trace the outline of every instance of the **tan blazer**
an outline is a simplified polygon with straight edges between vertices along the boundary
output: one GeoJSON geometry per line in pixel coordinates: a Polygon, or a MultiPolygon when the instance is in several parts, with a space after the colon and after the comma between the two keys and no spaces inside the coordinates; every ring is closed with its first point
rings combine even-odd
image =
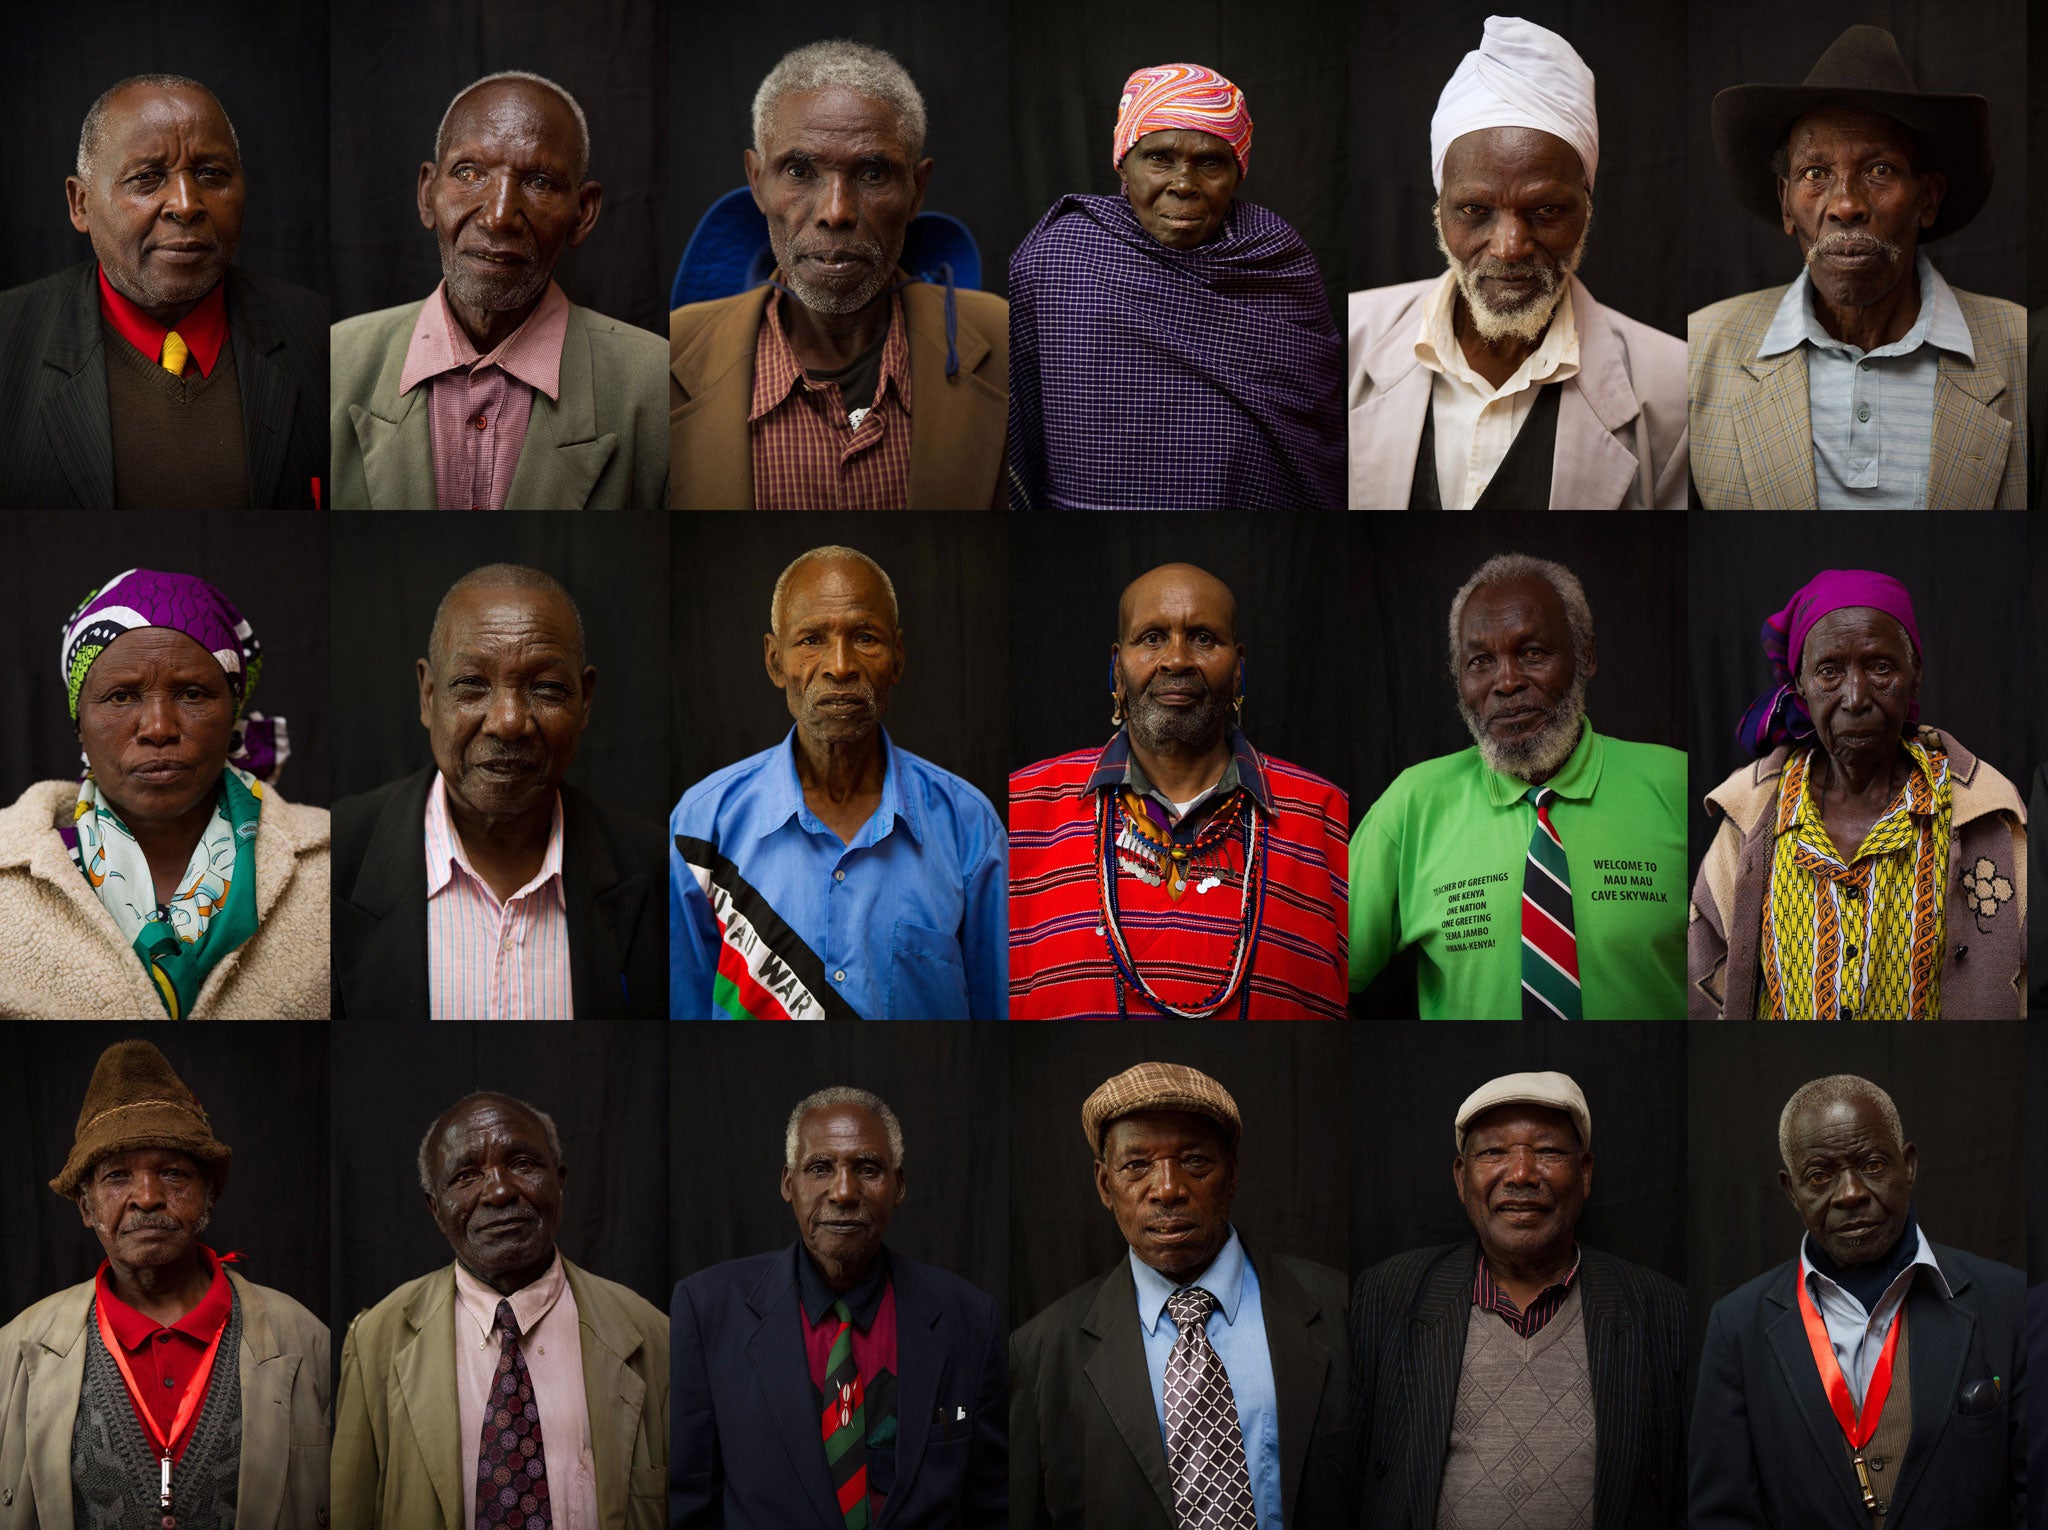
{"type": "MultiPolygon", "coordinates": [[[[906,509],[1005,509],[1007,501],[1005,458],[1008,406],[1008,304],[990,293],[956,288],[957,374],[948,378],[943,287],[917,282],[901,290],[909,344],[912,433],[906,509]]],[[[729,298],[689,305],[670,314],[670,507],[677,510],[755,508],[749,429],[755,349],[768,298],[778,289],[765,285],[729,298]]]]}
{"type": "MultiPolygon", "coordinates": [[[[333,1457],[335,1526],[351,1530],[466,1530],[455,1370],[455,1281],[453,1264],[401,1286],[351,1323],[343,1346],[333,1457]]],[[[665,1523],[668,1452],[668,1317],[625,1287],[585,1272],[565,1258],[562,1264],[577,1306],[583,1378],[588,1402],[600,1521],[605,1530],[660,1530],[665,1523]]]]}
{"type": "MultiPolygon", "coordinates": [[[[289,1295],[247,1282],[230,1268],[227,1275],[241,1305],[243,1326],[238,1368],[242,1407],[242,1437],[238,1477],[236,1530],[318,1530],[329,1523],[328,1460],[330,1336],[327,1328],[289,1295]]],[[[89,1280],[43,1299],[0,1329],[0,1530],[71,1530],[71,1449],[83,1379],[86,1325],[91,1321],[94,1282],[89,1280]]]]}

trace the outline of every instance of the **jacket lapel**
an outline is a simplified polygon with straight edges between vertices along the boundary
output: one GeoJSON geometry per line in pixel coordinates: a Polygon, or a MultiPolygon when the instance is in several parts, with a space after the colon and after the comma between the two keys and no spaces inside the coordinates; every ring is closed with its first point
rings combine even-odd
{"type": "Polygon", "coordinates": [[[898,1448],[896,1485],[885,1502],[878,1525],[894,1524],[902,1507],[913,1500],[915,1476],[925,1452],[949,1356],[936,1328],[945,1319],[943,1310],[932,1304],[914,1268],[901,1259],[891,1259],[897,1314],[898,1381],[898,1448]]]}
{"type": "Polygon", "coordinates": [[[1310,1447],[1316,1431],[1316,1416],[1329,1368],[1329,1352],[1312,1341],[1328,1317],[1277,1257],[1261,1262],[1248,1244],[1244,1249],[1256,1272],[1278,1404],[1279,1445],[1284,1522],[1293,1522],[1310,1447]]]}
{"type": "MultiPolygon", "coordinates": [[[[1795,1258],[1782,1278],[1764,1293],[1762,1315],[1767,1341],[1772,1351],[1783,1383],[1807,1429],[1814,1462],[1836,1485],[1851,1516],[1844,1524],[1867,1525],[1861,1494],[1848,1460],[1841,1428],[1829,1405],[1797,1303],[1796,1283],[1800,1277],[1800,1262],[1795,1258]]],[[[1779,1442],[1796,1451],[1796,1442],[1779,1442]]]]}
{"type": "Polygon", "coordinates": [[[43,423],[51,448],[74,494],[76,508],[111,509],[114,497],[111,420],[98,308],[96,262],[87,261],[80,269],[79,281],[53,316],[41,363],[59,372],[44,393],[43,423]]]}
{"type": "Polygon", "coordinates": [[[394,793],[379,816],[352,886],[338,889],[333,918],[338,932],[353,927],[335,946],[354,953],[337,975],[350,1006],[360,1013],[424,1019],[430,1014],[426,920],[426,877],[422,836],[425,805],[435,769],[431,766],[411,777],[404,790],[394,793]]]}
{"type": "Polygon", "coordinates": [[[1808,508],[1817,503],[1817,485],[1813,465],[1807,370],[1803,346],[1784,353],[1742,363],[1753,384],[1743,390],[1734,410],[1734,423],[1751,509],[1808,508]]]}
{"type": "Polygon", "coordinates": [[[1415,327],[1405,315],[1370,353],[1352,383],[1353,401],[1348,413],[1349,492],[1352,506],[1364,510],[1406,510],[1412,493],[1415,464],[1431,396],[1432,373],[1414,357],[1415,327]],[[1369,381],[1373,391],[1363,402],[1356,401],[1356,392],[1369,381]]]}
{"type": "Polygon", "coordinates": [[[294,486],[281,496],[278,482],[287,448],[298,391],[287,373],[267,358],[284,343],[271,326],[260,304],[251,304],[249,289],[229,272],[230,333],[243,407],[248,496],[251,506],[298,502],[307,485],[294,486]]]}
{"type": "Polygon", "coordinates": [[[577,1304],[582,1373],[590,1426],[600,1525],[606,1530],[624,1530],[628,1519],[627,1489],[631,1476],[633,1448],[645,1407],[646,1382],[627,1363],[642,1345],[643,1337],[620,1322],[616,1310],[580,1269],[564,1258],[563,1269],[577,1304]]]}
{"type": "Polygon", "coordinates": [[[1927,502],[1928,509],[1991,509],[1999,507],[1999,494],[2014,428],[1992,405],[2007,389],[2003,371],[1986,363],[1971,364],[1951,352],[1942,351],[1938,362],[1927,502]]]}
{"type": "Polygon", "coordinates": [[[609,392],[610,380],[596,378],[585,312],[571,305],[560,364],[559,400],[536,391],[519,459],[507,494],[506,509],[572,510],[585,508],[595,485],[618,446],[616,433],[597,434],[595,390],[602,385],[609,392]]]}
{"type": "Polygon", "coordinates": [[[1417,1407],[1409,1426],[1422,1447],[1407,1453],[1412,1473],[1407,1489],[1407,1502],[1426,1507],[1432,1517],[1440,1496],[1444,1460],[1448,1450],[1471,1313],[1471,1294],[1479,1252],[1476,1240],[1457,1255],[1441,1261],[1432,1272],[1415,1311],[1410,1350],[1414,1379],[1403,1384],[1406,1397],[1427,1400],[1427,1408],[1417,1407]]]}
{"type": "Polygon", "coordinates": [[[460,1526],[463,1522],[463,1495],[459,1479],[462,1454],[458,1433],[454,1347],[454,1277],[452,1264],[423,1287],[408,1306],[405,1316],[414,1333],[394,1354],[393,1369],[403,1407],[428,1478],[440,1502],[444,1526],[460,1526]]]}
{"type": "Polygon", "coordinates": [[[795,1475],[822,1526],[843,1526],[820,1440],[819,1419],[811,1393],[792,1252],[789,1257],[773,1261],[746,1301],[761,1320],[746,1348],[759,1390],[767,1403],[795,1475]]]}
{"type": "Polygon", "coordinates": [[[252,1530],[268,1530],[277,1524],[283,1503],[287,1467],[290,1460],[290,1402],[293,1383],[305,1357],[298,1352],[279,1353],[278,1340],[261,1302],[250,1300],[248,1284],[230,1270],[229,1278],[241,1303],[243,1327],[238,1369],[242,1394],[242,1437],[238,1481],[237,1525],[252,1530]]]}
{"type": "Polygon", "coordinates": [[[1631,1309],[1623,1302],[1609,1266],[1603,1260],[1586,1260],[1582,1254],[1581,1294],[1589,1375],[1595,1406],[1595,1493],[1596,1530],[1620,1530],[1630,1510],[1630,1491],[1644,1439],[1643,1420],[1623,1416],[1631,1400],[1648,1396],[1641,1341],[1631,1309]]]}
{"type": "Polygon", "coordinates": [[[72,1524],[71,1454],[84,1368],[86,1324],[91,1321],[94,1282],[88,1281],[71,1288],[62,1311],[53,1317],[43,1333],[23,1340],[41,1350],[33,1356],[26,1401],[28,1474],[38,1523],[54,1527],[72,1524]]]}
{"type": "Polygon", "coordinates": [[[1175,1520],[1174,1499],[1138,1322],[1135,1285],[1127,1259],[1120,1259],[1100,1289],[1081,1327],[1099,1342],[1083,1369],[1112,1421],[1156,1496],[1170,1524],[1175,1520]]]}
{"type": "Polygon", "coordinates": [[[368,504],[379,509],[435,509],[434,479],[426,384],[418,385],[402,395],[399,390],[409,335],[408,331],[395,337],[398,342],[387,348],[368,405],[349,403],[348,412],[360,447],[368,504]]]}
{"type": "MultiPolygon", "coordinates": [[[[1641,405],[1626,369],[1622,350],[1599,304],[1575,276],[1572,282],[1574,320],[1580,340],[1580,371],[1561,385],[1549,508],[1610,510],[1622,508],[1643,470],[1635,454],[1622,444],[1621,435],[1641,415],[1641,405]]],[[[1655,508],[1647,494],[1636,508],[1655,508]]]]}
{"type": "Polygon", "coordinates": [[[968,510],[986,508],[994,503],[1003,474],[1007,416],[1007,395],[975,372],[991,351],[986,339],[969,327],[956,324],[957,376],[947,378],[943,288],[916,282],[902,290],[909,353],[913,422],[907,485],[908,509],[968,510]]]}
{"type": "MultiPolygon", "coordinates": [[[[1931,1275],[1916,1273],[1904,1308],[1909,1327],[1906,1338],[1911,1347],[1911,1377],[1912,1427],[1887,1518],[1888,1524],[1906,1524],[1899,1516],[1941,1442],[1962,1384],[1962,1370],[1977,1323],[1974,1306],[1962,1300],[1970,1285],[1967,1276],[1955,1269],[1951,1299],[1930,1286],[1931,1275]]],[[[1955,1268],[1953,1260],[1943,1273],[1955,1268]]]]}
{"type": "Polygon", "coordinates": [[[587,798],[566,784],[562,788],[564,820],[564,894],[569,934],[572,989],[575,1013],[583,1019],[624,1016],[631,996],[624,991],[628,940],[648,893],[647,878],[639,873],[621,880],[607,849],[597,817],[587,798]]]}
{"type": "Polygon", "coordinates": [[[767,303],[777,290],[765,285],[722,303],[719,314],[676,347],[672,321],[671,402],[671,500],[674,509],[754,509],[752,453],[739,445],[749,440],[747,425],[753,382],[753,354],[767,303]]]}

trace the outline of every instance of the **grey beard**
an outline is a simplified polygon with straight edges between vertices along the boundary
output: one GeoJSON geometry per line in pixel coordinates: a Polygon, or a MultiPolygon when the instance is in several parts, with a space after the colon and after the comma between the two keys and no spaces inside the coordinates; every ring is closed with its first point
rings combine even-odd
{"type": "Polygon", "coordinates": [[[1568,760],[1578,744],[1585,715],[1585,681],[1583,675],[1577,675],[1565,697],[1551,709],[1547,722],[1534,734],[1513,744],[1500,744],[1486,730],[1478,714],[1459,698],[1459,710],[1486,766],[1497,772],[1532,784],[1550,778],[1568,760]]]}
{"type": "Polygon", "coordinates": [[[1132,739],[1149,752],[1160,753],[1207,750],[1223,737],[1226,726],[1226,707],[1220,697],[1205,689],[1202,701],[1187,707],[1168,707],[1142,692],[1127,698],[1127,723],[1132,739]]]}
{"type": "Polygon", "coordinates": [[[844,292],[821,287],[796,274],[791,268],[784,242],[771,237],[771,245],[782,274],[782,281],[803,306],[815,312],[843,315],[858,312],[865,308],[892,283],[900,253],[900,246],[895,257],[886,259],[880,245],[869,240],[848,248],[857,249],[872,259],[870,275],[859,287],[844,292]]]}
{"type": "Polygon", "coordinates": [[[1495,267],[1515,265],[1482,257],[1466,267],[1450,252],[1443,236],[1439,207],[1433,204],[1431,220],[1436,242],[1466,302],[1473,325],[1482,340],[1491,346],[1511,338],[1533,346],[1540,341],[1582,261],[1593,220],[1589,201],[1587,219],[1580,238],[1568,258],[1556,267],[1533,266],[1543,291],[1518,308],[1497,308],[1488,303],[1478,287],[1477,276],[1501,274],[1495,267]]]}
{"type": "Polygon", "coordinates": [[[448,291],[467,308],[484,312],[511,312],[537,300],[545,290],[551,276],[551,270],[534,265],[518,286],[509,290],[498,284],[481,282],[470,269],[459,265],[459,258],[453,250],[443,250],[443,272],[448,291]]]}

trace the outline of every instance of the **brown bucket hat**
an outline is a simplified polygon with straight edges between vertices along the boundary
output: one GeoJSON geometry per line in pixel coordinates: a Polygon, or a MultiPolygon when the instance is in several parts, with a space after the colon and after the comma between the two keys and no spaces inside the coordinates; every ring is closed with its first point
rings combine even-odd
{"type": "Polygon", "coordinates": [[[208,1172],[216,1197],[223,1191],[229,1175],[231,1149],[214,1136],[204,1109],[158,1049],[147,1041],[129,1040],[110,1046],[98,1060],[77,1122],[74,1145],[59,1175],[48,1183],[60,1195],[74,1200],[95,1163],[115,1153],[147,1148],[182,1151],[196,1160],[208,1172]]]}

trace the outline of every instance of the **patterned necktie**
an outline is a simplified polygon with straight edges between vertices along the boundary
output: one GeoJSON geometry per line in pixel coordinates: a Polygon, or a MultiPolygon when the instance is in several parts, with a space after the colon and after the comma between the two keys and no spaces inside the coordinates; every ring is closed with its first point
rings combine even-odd
{"type": "Polygon", "coordinates": [[[166,371],[175,377],[182,377],[190,353],[186,341],[175,331],[170,331],[166,336],[163,347],[161,364],[166,371]]]}
{"type": "Polygon", "coordinates": [[[552,1514],[540,1423],[531,1377],[519,1343],[519,1330],[508,1301],[499,1301],[494,1325],[501,1338],[501,1350],[481,1432],[475,1492],[475,1530],[551,1530],[552,1514]]]}
{"type": "Polygon", "coordinates": [[[836,1301],[830,1311],[838,1324],[828,1356],[823,1392],[822,1437],[839,1507],[847,1530],[867,1530],[869,1523],[868,1484],[865,1453],[866,1433],[864,1388],[854,1363],[851,1311],[843,1301],[836,1301]]]}
{"type": "Polygon", "coordinates": [[[1582,1019],[1580,979],[1567,857],[1547,811],[1557,795],[1548,787],[1531,787],[1523,796],[1536,807],[1537,825],[1528,850],[1522,906],[1522,1019],[1582,1019]]]}
{"type": "Polygon", "coordinates": [[[1219,1306],[1214,1295],[1198,1286],[1172,1292],[1165,1304],[1179,1331],[1166,1363],[1164,1390],[1168,1455],[1178,1530],[1257,1530],[1257,1520],[1237,1406],[1227,1373],[1206,1332],[1207,1317],[1219,1306]]]}

